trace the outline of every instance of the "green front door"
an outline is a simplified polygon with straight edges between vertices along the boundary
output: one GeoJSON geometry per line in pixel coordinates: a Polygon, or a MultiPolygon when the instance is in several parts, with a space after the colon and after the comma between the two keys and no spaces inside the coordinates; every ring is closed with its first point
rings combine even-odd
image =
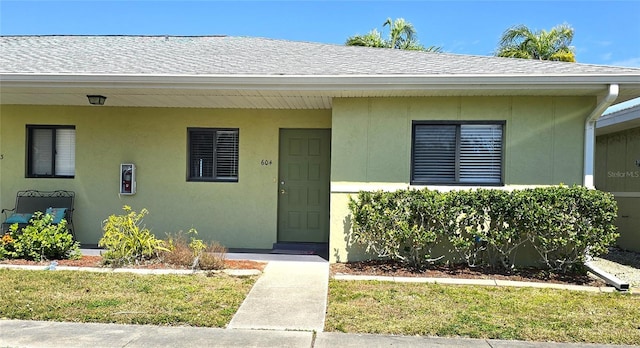
{"type": "Polygon", "coordinates": [[[280,129],[279,177],[278,224],[278,242],[328,242],[329,230],[329,196],[330,174],[330,150],[331,134],[329,129],[280,129]]]}

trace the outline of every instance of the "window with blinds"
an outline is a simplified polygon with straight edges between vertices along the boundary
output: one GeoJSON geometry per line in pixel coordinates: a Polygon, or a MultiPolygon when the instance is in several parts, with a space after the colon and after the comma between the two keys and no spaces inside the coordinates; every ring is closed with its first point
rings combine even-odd
{"type": "Polygon", "coordinates": [[[27,128],[27,177],[36,178],[42,177],[47,178],[55,177],[62,178],[73,178],[75,175],[75,126],[42,126],[28,125],[27,128]]]}
{"type": "Polygon", "coordinates": [[[431,123],[414,121],[413,126],[412,149],[412,161],[411,184],[438,184],[499,185],[503,183],[502,175],[503,171],[503,134],[504,122],[469,122],[431,123]]]}
{"type": "Polygon", "coordinates": [[[188,133],[189,148],[188,181],[221,181],[238,182],[238,165],[239,129],[188,128],[188,133]]]}

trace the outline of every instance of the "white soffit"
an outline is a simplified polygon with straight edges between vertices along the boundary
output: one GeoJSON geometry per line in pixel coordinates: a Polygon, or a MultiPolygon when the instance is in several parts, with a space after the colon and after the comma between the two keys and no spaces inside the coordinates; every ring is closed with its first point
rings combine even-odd
{"type": "Polygon", "coordinates": [[[86,94],[99,94],[107,96],[106,106],[154,107],[235,108],[276,109],[330,109],[334,98],[381,97],[466,96],[598,96],[606,91],[607,83],[620,80],[624,82],[617,103],[640,96],[640,76],[452,76],[254,76],[186,76],[42,75],[5,74],[0,76],[0,104],[52,105],[87,105],[86,94]]]}

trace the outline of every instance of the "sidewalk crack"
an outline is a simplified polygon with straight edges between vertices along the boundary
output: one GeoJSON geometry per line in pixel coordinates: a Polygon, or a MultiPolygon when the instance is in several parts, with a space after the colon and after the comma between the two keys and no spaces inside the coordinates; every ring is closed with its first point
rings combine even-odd
{"type": "Polygon", "coordinates": [[[315,347],[315,343],[317,335],[317,334],[316,330],[313,330],[312,334],[312,338],[310,347],[313,348],[315,347]]]}

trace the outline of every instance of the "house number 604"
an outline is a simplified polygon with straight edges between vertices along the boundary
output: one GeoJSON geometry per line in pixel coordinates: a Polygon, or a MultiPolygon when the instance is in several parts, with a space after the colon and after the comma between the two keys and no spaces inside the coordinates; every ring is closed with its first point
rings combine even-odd
{"type": "Polygon", "coordinates": [[[272,165],[272,160],[268,160],[265,159],[261,160],[261,165],[263,166],[267,166],[272,165]]]}

